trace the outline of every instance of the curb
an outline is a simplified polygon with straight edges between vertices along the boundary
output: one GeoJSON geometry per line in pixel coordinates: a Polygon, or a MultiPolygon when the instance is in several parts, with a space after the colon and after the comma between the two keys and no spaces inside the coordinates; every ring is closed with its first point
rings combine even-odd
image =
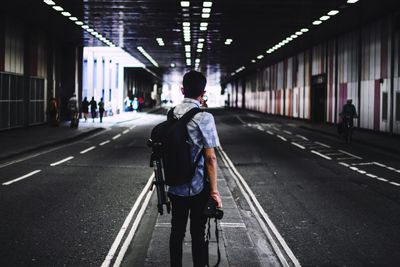
{"type": "Polygon", "coordinates": [[[19,151],[7,154],[3,156],[0,156],[0,161],[1,161],[18,156],[25,154],[30,153],[34,151],[51,147],[63,144],[70,143],[77,140],[94,134],[101,131],[106,130],[103,128],[95,128],[95,129],[73,136],[72,137],[45,143],[40,144],[36,146],[33,146],[29,148],[19,151]]]}

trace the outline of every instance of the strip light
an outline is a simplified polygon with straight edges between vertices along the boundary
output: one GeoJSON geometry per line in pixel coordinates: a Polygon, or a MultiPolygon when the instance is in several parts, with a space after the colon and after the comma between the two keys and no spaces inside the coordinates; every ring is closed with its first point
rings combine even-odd
{"type": "Polygon", "coordinates": [[[159,67],[158,63],[148,54],[142,46],[138,46],[137,49],[151,62],[154,66],[159,67]]]}
{"type": "Polygon", "coordinates": [[[105,44],[110,47],[115,47],[117,46],[107,39],[93,29],[92,29],[87,25],[86,25],[76,17],[71,15],[71,13],[67,11],[62,7],[58,5],[52,0],[43,0],[43,4],[44,3],[50,6],[55,10],[61,12],[61,15],[65,16],[75,24],[94,36],[99,40],[105,44]]]}

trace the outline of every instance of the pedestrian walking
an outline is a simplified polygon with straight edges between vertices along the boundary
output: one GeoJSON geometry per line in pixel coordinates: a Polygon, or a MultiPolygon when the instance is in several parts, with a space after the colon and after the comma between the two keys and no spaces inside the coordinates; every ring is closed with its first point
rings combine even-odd
{"type": "Polygon", "coordinates": [[[90,102],[91,114],[93,121],[94,122],[96,117],[97,107],[97,103],[94,99],[94,98],[93,96],[90,102]]]}
{"type": "Polygon", "coordinates": [[[86,96],[85,98],[84,96],[84,100],[82,102],[82,112],[86,123],[88,115],[89,111],[89,103],[86,96]]]}
{"type": "Polygon", "coordinates": [[[79,123],[79,115],[78,102],[75,91],[70,99],[69,98],[68,104],[68,108],[70,116],[71,124],[69,125],[73,128],[77,128],[79,123]]]}
{"type": "Polygon", "coordinates": [[[104,105],[103,98],[101,98],[98,104],[99,109],[100,123],[102,123],[103,116],[105,109],[104,110],[104,105]]]}
{"type": "MultiPolygon", "coordinates": [[[[198,112],[187,124],[187,128],[189,136],[192,141],[192,163],[198,162],[192,180],[185,184],[176,186],[170,186],[168,190],[168,195],[171,201],[172,207],[172,213],[170,241],[170,254],[171,266],[176,267],[182,266],[182,249],[188,218],[190,216],[190,231],[192,243],[192,257],[194,266],[206,266],[207,262],[205,255],[207,248],[205,238],[205,231],[207,218],[203,211],[208,201],[211,197],[215,202],[217,208],[222,208],[222,202],[217,186],[217,162],[214,148],[220,145],[213,115],[207,112],[198,112]]],[[[182,103],[176,106],[173,110],[173,115],[179,119],[186,113],[192,109],[201,107],[205,93],[206,79],[202,73],[194,71],[190,71],[184,75],[182,92],[185,98],[182,103]]]]}

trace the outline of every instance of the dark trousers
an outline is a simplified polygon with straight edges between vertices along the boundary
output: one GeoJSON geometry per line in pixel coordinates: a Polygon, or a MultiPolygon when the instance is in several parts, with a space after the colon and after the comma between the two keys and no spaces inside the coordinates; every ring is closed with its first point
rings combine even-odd
{"type": "Polygon", "coordinates": [[[205,245],[205,230],[207,218],[203,214],[204,208],[207,202],[209,194],[205,188],[200,194],[190,197],[182,197],[171,194],[168,194],[172,204],[172,213],[170,243],[170,253],[171,267],[182,267],[182,249],[188,217],[190,215],[190,231],[192,242],[192,255],[194,267],[204,267],[206,264],[207,255],[208,251],[205,245]]]}

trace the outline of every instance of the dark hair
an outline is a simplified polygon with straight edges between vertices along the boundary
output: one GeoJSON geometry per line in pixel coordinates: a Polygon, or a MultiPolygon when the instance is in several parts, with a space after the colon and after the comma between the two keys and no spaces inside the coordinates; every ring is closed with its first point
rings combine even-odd
{"type": "Polygon", "coordinates": [[[195,98],[196,97],[200,96],[204,91],[206,84],[207,81],[205,77],[202,73],[195,71],[189,71],[184,75],[183,80],[183,89],[185,97],[195,98]]]}

